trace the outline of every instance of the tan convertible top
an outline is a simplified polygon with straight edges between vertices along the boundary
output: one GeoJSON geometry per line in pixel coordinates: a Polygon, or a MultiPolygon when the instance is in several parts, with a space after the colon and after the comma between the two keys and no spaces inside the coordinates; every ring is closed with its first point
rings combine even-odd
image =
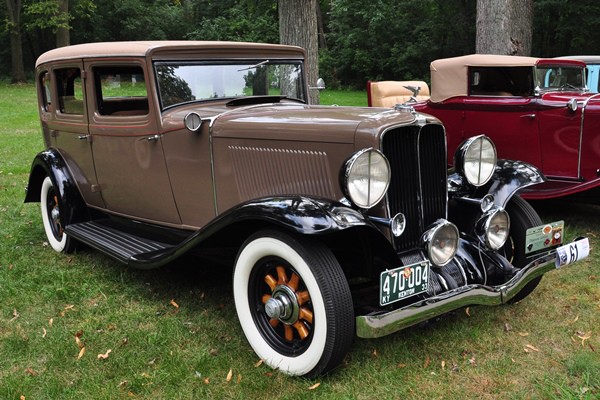
{"type": "Polygon", "coordinates": [[[432,62],[430,66],[431,76],[431,102],[440,102],[452,97],[459,96],[467,96],[468,92],[468,67],[473,66],[507,67],[512,66],[535,66],[540,59],[532,57],[510,56],[482,54],[475,54],[463,56],[436,60],[432,62]]]}
{"type": "Polygon", "coordinates": [[[36,67],[44,63],[51,61],[97,57],[135,57],[133,56],[143,57],[157,50],[183,51],[187,52],[195,50],[222,50],[230,51],[230,55],[241,49],[274,50],[286,52],[304,53],[300,47],[272,44],[240,42],[210,41],[130,41],[128,42],[104,42],[80,44],[58,48],[46,52],[39,57],[36,62],[36,67]]]}

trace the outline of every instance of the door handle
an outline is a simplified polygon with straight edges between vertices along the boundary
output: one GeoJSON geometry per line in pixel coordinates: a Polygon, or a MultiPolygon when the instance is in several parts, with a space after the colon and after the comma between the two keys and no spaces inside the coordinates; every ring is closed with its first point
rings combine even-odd
{"type": "Polygon", "coordinates": [[[156,134],[154,135],[153,135],[147,138],[147,141],[150,142],[156,142],[160,139],[160,135],[156,134]]]}
{"type": "Polygon", "coordinates": [[[519,117],[524,118],[534,119],[536,116],[536,114],[535,113],[531,114],[526,114],[519,117]]]}
{"type": "Polygon", "coordinates": [[[77,138],[78,140],[83,141],[91,142],[92,140],[92,136],[88,134],[86,135],[78,135],[77,138]]]}

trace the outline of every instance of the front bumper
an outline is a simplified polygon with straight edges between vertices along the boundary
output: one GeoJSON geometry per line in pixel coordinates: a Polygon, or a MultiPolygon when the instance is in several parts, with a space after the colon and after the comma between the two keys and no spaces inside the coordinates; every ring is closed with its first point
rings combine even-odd
{"type": "Polygon", "coordinates": [[[506,303],[516,296],[529,282],[549,271],[560,267],[560,262],[557,262],[558,255],[556,249],[536,259],[524,267],[507,282],[497,286],[489,286],[478,284],[468,285],[437,295],[389,312],[372,315],[356,316],[356,333],[359,338],[375,338],[385,336],[456,309],[472,305],[498,305],[506,303]]]}

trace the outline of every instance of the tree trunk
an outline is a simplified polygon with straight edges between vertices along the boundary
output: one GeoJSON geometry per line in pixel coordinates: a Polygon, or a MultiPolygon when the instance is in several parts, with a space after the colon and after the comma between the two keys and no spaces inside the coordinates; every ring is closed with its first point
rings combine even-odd
{"type": "MultiPolygon", "coordinates": [[[[62,26],[57,28],[56,35],[56,47],[62,47],[70,45],[70,30],[69,26],[62,26]]],[[[58,2],[59,14],[67,16],[69,11],[69,0],[59,0],[58,2]]],[[[64,18],[67,20],[68,22],[68,18],[64,18]]]]}
{"type": "Polygon", "coordinates": [[[533,0],[477,0],[476,53],[527,56],[531,54],[533,12],[533,0]]]}
{"type": "Polygon", "coordinates": [[[9,31],[11,50],[11,83],[26,82],[23,58],[23,53],[21,31],[21,16],[22,0],[7,0],[8,27],[9,31]]]}
{"type": "MultiPolygon", "coordinates": [[[[309,86],[315,86],[318,78],[318,43],[317,12],[317,0],[280,0],[278,8],[279,14],[279,20],[280,42],[283,44],[294,45],[302,47],[306,50],[307,54],[306,66],[309,86]]],[[[311,104],[319,104],[319,92],[311,89],[309,95],[311,104]]]]}

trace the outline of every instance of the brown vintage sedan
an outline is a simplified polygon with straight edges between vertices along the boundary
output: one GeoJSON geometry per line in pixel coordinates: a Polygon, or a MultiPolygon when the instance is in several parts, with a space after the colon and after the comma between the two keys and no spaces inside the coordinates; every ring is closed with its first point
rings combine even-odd
{"type": "Polygon", "coordinates": [[[396,110],[309,105],[303,50],[292,46],[223,42],[121,42],[77,45],[45,52],[37,61],[36,74],[40,117],[46,149],[34,158],[25,201],[40,202],[43,225],[51,248],[59,252],[71,252],[83,243],[136,268],[153,268],[174,262],[189,251],[200,256],[231,255],[234,300],[241,326],[253,350],[269,365],[291,375],[312,376],[328,372],[342,361],[355,335],[370,338],[386,335],[457,308],[475,304],[494,305],[521,300],[534,289],[545,272],[587,256],[588,239],[562,244],[564,222],[543,223],[533,209],[516,194],[520,189],[545,181],[536,168],[519,161],[497,160],[494,144],[484,135],[468,139],[456,150],[456,170],[447,171],[445,129],[438,120],[407,107],[396,110]]]}

